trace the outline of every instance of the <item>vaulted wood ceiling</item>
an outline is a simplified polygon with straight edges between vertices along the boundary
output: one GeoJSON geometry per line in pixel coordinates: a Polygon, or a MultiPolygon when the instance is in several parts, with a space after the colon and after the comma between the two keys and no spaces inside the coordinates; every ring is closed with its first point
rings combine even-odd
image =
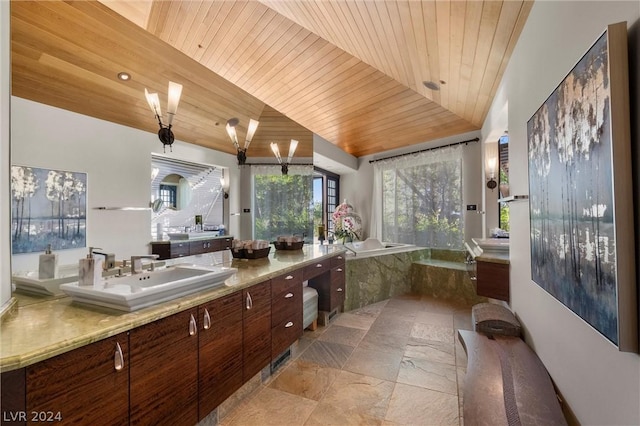
{"type": "MultiPolygon", "coordinates": [[[[145,87],[158,91],[165,100],[168,80],[184,84],[183,96],[173,125],[177,139],[227,152],[234,152],[223,127],[228,118],[239,117],[242,136],[250,117],[263,120],[248,155],[269,156],[268,141],[295,138],[310,141],[312,131],[357,157],[479,129],[483,122],[509,58],[531,8],[531,2],[516,1],[357,0],[157,1],[115,1],[93,2],[36,2],[12,1],[12,94],[144,130],[154,131],[156,125],[142,94],[145,87]],[[114,75],[123,70],[134,75],[130,82],[119,82],[114,75]],[[440,90],[426,88],[423,81],[434,82],[440,90]]],[[[297,155],[311,156],[307,143],[297,155]]]]}

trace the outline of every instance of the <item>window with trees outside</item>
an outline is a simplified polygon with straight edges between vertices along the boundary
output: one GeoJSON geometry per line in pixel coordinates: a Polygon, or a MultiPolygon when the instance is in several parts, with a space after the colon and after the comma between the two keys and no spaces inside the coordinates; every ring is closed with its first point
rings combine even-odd
{"type": "Polygon", "coordinates": [[[275,241],[278,236],[289,235],[296,235],[304,238],[306,242],[313,242],[314,209],[313,200],[313,166],[290,165],[288,175],[282,175],[280,166],[264,166],[252,165],[254,192],[254,238],[270,241],[275,241]]]}
{"type": "MultiPolygon", "coordinates": [[[[508,153],[509,143],[509,139],[508,135],[502,135],[499,140],[499,146],[498,150],[499,156],[499,182],[500,198],[509,196],[509,157],[508,153]]],[[[506,231],[510,231],[509,206],[508,202],[500,202],[499,207],[499,227],[506,231]]]]}
{"type": "Polygon", "coordinates": [[[463,248],[464,236],[462,209],[462,148],[458,145],[376,162],[374,165],[376,182],[374,192],[381,195],[381,202],[379,206],[373,205],[380,212],[379,231],[384,242],[405,243],[434,248],[463,248]]]}

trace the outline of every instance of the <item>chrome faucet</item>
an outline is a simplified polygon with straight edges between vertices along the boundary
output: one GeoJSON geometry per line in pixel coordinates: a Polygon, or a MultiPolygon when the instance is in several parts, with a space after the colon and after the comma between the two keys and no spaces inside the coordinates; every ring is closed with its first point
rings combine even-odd
{"type": "Polygon", "coordinates": [[[150,255],[131,256],[131,274],[138,274],[143,272],[142,265],[142,259],[156,259],[159,257],[156,253],[155,254],[150,255]]]}

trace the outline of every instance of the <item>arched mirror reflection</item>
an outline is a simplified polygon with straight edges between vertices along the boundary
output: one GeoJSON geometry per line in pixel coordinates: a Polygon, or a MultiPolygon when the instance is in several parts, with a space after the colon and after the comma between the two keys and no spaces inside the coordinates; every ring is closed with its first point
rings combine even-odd
{"type": "Polygon", "coordinates": [[[173,173],[168,175],[160,182],[158,198],[162,201],[164,206],[177,210],[183,210],[190,204],[192,195],[192,189],[187,179],[181,175],[173,173]]]}

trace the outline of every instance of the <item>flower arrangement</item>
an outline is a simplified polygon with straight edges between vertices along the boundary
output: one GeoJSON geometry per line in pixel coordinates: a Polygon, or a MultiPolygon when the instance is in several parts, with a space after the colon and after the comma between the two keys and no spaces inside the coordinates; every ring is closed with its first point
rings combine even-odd
{"type": "Polygon", "coordinates": [[[360,240],[362,235],[361,221],[360,216],[353,212],[352,206],[345,201],[337,206],[335,211],[332,213],[332,217],[334,224],[334,235],[336,239],[341,239],[360,240]]]}

